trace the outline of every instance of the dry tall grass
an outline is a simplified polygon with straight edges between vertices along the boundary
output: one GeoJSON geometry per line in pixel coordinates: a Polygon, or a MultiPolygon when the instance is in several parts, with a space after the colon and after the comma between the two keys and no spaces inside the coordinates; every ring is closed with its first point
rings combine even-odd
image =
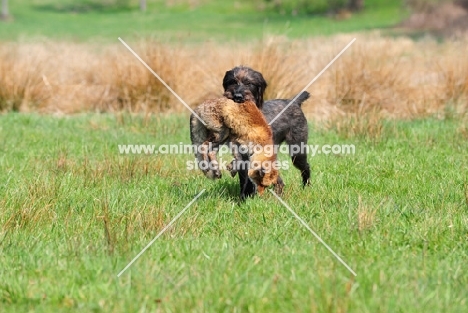
{"type": "MultiPolygon", "coordinates": [[[[318,80],[309,89],[313,97],[303,107],[310,117],[325,120],[344,115],[356,115],[371,112],[380,116],[409,118],[433,114],[444,114],[447,105],[457,112],[467,112],[468,84],[468,40],[439,43],[429,40],[416,42],[403,38],[390,39],[375,35],[359,36],[355,44],[318,80]]],[[[8,43],[0,44],[0,110],[5,111],[9,110],[70,113],[89,111],[105,112],[126,110],[133,112],[176,112],[185,110],[184,106],[121,44],[102,47],[89,44],[43,42],[31,44],[8,43]]],[[[256,43],[244,43],[192,45],[167,45],[151,41],[134,42],[129,44],[189,105],[194,106],[209,97],[219,96],[222,92],[221,82],[225,71],[239,64],[248,65],[262,72],[269,85],[266,92],[266,99],[294,96],[353,38],[347,34],[330,38],[317,38],[305,40],[288,40],[284,38],[272,38],[256,43]]]]}

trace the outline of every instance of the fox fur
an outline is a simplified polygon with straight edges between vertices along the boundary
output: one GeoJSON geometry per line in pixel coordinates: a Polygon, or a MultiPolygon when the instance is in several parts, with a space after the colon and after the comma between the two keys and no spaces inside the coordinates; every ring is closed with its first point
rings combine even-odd
{"type": "MultiPolygon", "coordinates": [[[[211,162],[212,168],[203,170],[205,176],[213,179],[221,177],[216,157],[216,150],[220,145],[229,140],[237,145],[249,147],[256,146],[264,147],[269,145],[273,147],[273,136],[272,131],[265,118],[254,102],[249,99],[242,103],[237,103],[227,98],[206,100],[193,111],[207,124],[205,126],[193,113],[190,118],[190,127],[192,144],[197,147],[196,156],[198,162],[203,161],[211,162]],[[198,149],[200,145],[204,148],[198,149]]],[[[281,192],[282,182],[277,167],[276,153],[269,149],[269,153],[265,153],[265,149],[255,149],[249,151],[250,157],[250,167],[248,170],[248,177],[257,185],[257,190],[261,196],[265,188],[275,184],[277,191],[281,192]]]]}

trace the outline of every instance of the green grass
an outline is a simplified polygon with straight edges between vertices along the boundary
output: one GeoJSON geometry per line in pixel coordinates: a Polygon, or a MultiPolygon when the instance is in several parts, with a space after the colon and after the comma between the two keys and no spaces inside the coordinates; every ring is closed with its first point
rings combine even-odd
{"type": "Polygon", "coordinates": [[[302,190],[298,170],[282,171],[287,186],[283,198],[358,274],[355,278],[270,194],[239,203],[237,180],[226,176],[218,181],[209,181],[196,171],[186,171],[185,166],[191,155],[118,155],[118,144],[170,144],[189,141],[188,116],[148,118],[124,115],[90,115],[58,117],[10,113],[0,117],[0,311],[5,312],[84,312],[141,312],[145,311],[190,312],[464,312],[468,301],[466,261],[468,256],[468,154],[467,132],[459,119],[384,122],[381,137],[354,136],[310,125],[310,144],[350,143],[356,146],[356,155],[311,157],[312,186],[302,190]],[[118,279],[117,274],[202,188],[207,190],[194,205],[118,279]]]}
{"type": "Polygon", "coordinates": [[[15,20],[10,22],[0,23],[0,40],[28,40],[45,37],[61,40],[89,40],[114,41],[119,37],[130,39],[149,36],[159,40],[203,42],[207,40],[230,41],[262,39],[265,34],[286,35],[292,38],[303,38],[316,35],[328,35],[341,32],[352,32],[392,26],[400,21],[406,14],[400,1],[368,0],[365,12],[354,15],[350,20],[337,21],[325,16],[318,16],[279,14],[272,11],[259,11],[250,1],[237,1],[238,5],[231,1],[211,1],[192,9],[185,5],[167,7],[164,1],[149,1],[147,12],[141,13],[133,0],[129,8],[95,8],[90,10],[78,5],[79,1],[35,0],[10,1],[10,11],[15,20]]]}

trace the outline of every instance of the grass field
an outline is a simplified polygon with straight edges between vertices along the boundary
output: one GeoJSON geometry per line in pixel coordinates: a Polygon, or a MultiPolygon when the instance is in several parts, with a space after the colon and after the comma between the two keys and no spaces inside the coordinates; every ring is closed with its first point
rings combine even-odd
{"type": "Polygon", "coordinates": [[[310,124],[310,144],[355,144],[356,155],[330,156],[320,155],[309,159],[313,170],[312,186],[302,190],[298,170],[292,169],[282,172],[287,186],[283,198],[358,274],[354,278],[271,194],[239,203],[237,181],[225,175],[218,181],[208,181],[198,172],[185,170],[186,161],[192,159],[192,155],[119,155],[118,144],[168,144],[189,143],[188,116],[81,115],[61,117],[9,113],[0,117],[0,260],[0,312],[62,312],[78,310],[86,312],[363,312],[464,312],[468,304],[466,260],[468,248],[468,130],[462,117],[405,121],[376,121],[374,128],[361,121],[342,121],[323,126],[310,124]],[[153,237],[203,189],[207,190],[168,231],[118,279],[117,274],[153,237]]]}
{"type": "Polygon", "coordinates": [[[51,38],[70,41],[92,41],[115,42],[118,36],[129,39],[149,37],[164,41],[179,42],[230,41],[259,39],[266,35],[285,35],[296,38],[303,38],[313,35],[326,35],[342,32],[352,32],[392,26],[399,22],[407,14],[401,1],[371,0],[367,1],[367,10],[341,22],[325,16],[316,16],[281,14],[258,9],[254,1],[192,1],[198,5],[188,6],[188,1],[148,1],[148,11],[143,13],[138,10],[137,1],[130,1],[131,7],[122,9],[104,8],[89,8],[78,1],[66,0],[62,1],[52,0],[19,0],[10,2],[10,10],[14,20],[8,23],[0,23],[0,40],[26,41],[39,38],[51,38]],[[172,2],[176,4],[166,5],[172,2]]]}

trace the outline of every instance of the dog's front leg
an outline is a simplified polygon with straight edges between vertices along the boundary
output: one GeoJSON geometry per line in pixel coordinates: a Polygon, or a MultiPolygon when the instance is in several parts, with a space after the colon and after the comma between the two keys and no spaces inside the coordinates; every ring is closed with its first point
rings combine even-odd
{"type": "Polygon", "coordinates": [[[256,189],[255,185],[250,179],[248,175],[248,173],[250,165],[250,156],[248,155],[240,155],[241,157],[241,162],[237,162],[238,169],[237,167],[237,172],[239,176],[240,190],[240,195],[243,200],[248,197],[254,196],[256,191],[256,189]]]}

